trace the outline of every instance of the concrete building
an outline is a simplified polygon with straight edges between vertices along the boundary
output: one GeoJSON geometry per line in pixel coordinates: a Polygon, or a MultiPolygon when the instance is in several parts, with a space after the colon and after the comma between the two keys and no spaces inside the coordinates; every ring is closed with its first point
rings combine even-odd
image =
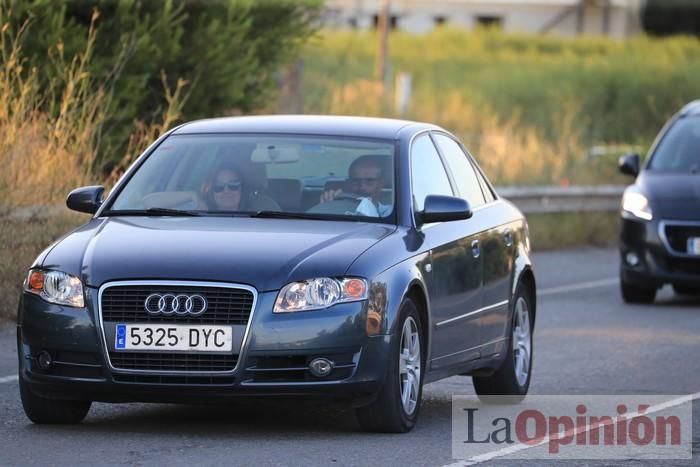
{"type": "MultiPolygon", "coordinates": [[[[552,33],[568,36],[586,35],[602,35],[623,38],[638,33],[640,29],[640,8],[643,0],[390,0],[390,26],[420,35],[442,25],[447,25],[472,29],[481,26],[497,27],[507,32],[552,33]]],[[[346,28],[369,29],[376,26],[384,0],[326,0],[325,25],[330,28],[346,28]]]]}

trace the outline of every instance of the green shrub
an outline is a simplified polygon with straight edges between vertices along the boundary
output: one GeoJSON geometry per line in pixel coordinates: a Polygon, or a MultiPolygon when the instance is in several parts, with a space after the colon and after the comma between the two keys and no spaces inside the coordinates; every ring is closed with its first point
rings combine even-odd
{"type": "MultiPolygon", "coordinates": [[[[2,23],[8,25],[11,34],[29,19],[32,33],[22,36],[21,47],[30,67],[36,68],[41,81],[48,82],[54,78],[57,61],[69,60],[85,48],[87,34],[94,8],[100,13],[96,23],[97,35],[89,72],[103,81],[109,83],[111,102],[101,137],[105,140],[100,152],[102,159],[112,163],[119,160],[131,134],[134,119],[147,120],[160,113],[167,103],[164,99],[161,72],[168,78],[168,87],[174,88],[179,78],[189,82],[182,114],[188,119],[251,111],[268,103],[276,84],[276,71],[297,52],[302,41],[312,33],[320,7],[320,0],[206,0],[3,0],[2,23]],[[46,52],[56,45],[61,52],[47,58],[46,52]]],[[[55,111],[59,98],[55,96],[45,103],[55,111]]]]}

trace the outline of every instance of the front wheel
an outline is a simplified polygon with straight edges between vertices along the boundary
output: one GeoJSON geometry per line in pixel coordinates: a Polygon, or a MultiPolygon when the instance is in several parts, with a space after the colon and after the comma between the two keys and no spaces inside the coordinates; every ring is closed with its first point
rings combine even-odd
{"type": "Polygon", "coordinates": [[[629,283],[621,279],[620,284],[620,290],[624,302],[634,304],[650,304],[654,302],[657,290],[655,286],[642,286],[635,284],[629,283]]]}
{"type": "Polygon", "coordinates": [[[491,376],[476,376],[472,377],[475,390],[480,399],[488,401],[491,396],[502,395],[524,397],[528,391],[531,377],[532,361],[532,319],[533,315],[530,296],[523,287],[519,286],[514,297],[513,316],[511,326],[511,334],[506,357],[500,368],[491,376]]]}
{"type": "Polygon", "coordinates": [[[390,359],[385,380],[375,401],[367,406],[356,409],[356,415],[361,427],[367,432],[404,433],[409,431],[414,427],[417,420],[422,395],[423,337],[420,318],[417,308],[412,300],[406,298],[401,307],[399,315],[399,325],[393,340],[390,359]]]}
{"type": "Polygon", "coordinates": [[[40,424],[73,424],[80,423],[86,416],[91,406],[91,401],[50,399],[41,397],[34,394],[20,376],[19,383],[21,401],[26,415],[33,423],[40,424]]]}

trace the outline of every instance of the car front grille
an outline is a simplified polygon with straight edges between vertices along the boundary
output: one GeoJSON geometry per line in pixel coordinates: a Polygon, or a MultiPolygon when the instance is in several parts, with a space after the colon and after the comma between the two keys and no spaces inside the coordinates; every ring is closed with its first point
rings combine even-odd
{"type": "Polygon", "coordinates": [[[687,254],[688,239],[692,237],[700,237],[700,225],[691,225],[667,224],[664,227],[665,236],[668,241],[668,245],[673,253],[687,254]]]}
{"type": "Polygon", "coordinates": [[[110,358],[113,366],[122,369],[152,370],[159,371],[176,371],[211,372],[230,371],[235,367],[237,360],[237,355],[223,354],[214,355],[210,354],[188,353],[163,353],[141,352],[110,352],[110,358]]]}
{"type": "Polygon", "coordinates": [[[673,274],[679,274],[695,276],[700,276],[700,259],[688,258],[668,258],[666,262],[668,271],[673,274]]]}
{"type": "Polygon", "coordinates": [[[144,285],[130,286],[113,286],[105,289],[102,295],[102,318],[104,322],[132,323],[130,322],[150,323],[205,324],[234,325],[246,325],[252,310],[254,296],[252,292],[246,289],[221,287],[144,285]],[[206,311],[199,316],[194,317],[173,315],[167,316],[162,315],[154,316],[145,311],[144,304],[147,297],[153,294],[179,294],[192,295],[197,294],[206,298],[208,306],[206,311]]]}
{"type": "Polygon", "coordinates": [[[231,376],[197,376],[185,375],[181,376],[163,375],[124,374],[113,374],[114,381],[119,383],[136,384],[161,385],[190,385],[205,386],[209,387],[214,386],[230,386],[235,382],[235,378],[231,376]]]}
{"type": "MultiPolygon", "coordinates": [[[[101,312],[102,326],[112,326],[118,323],[146,323],[247,326],[253,309],[255,297],[254,292],[246,288],[238,287],[160,283],[123,284],[110,285],[101,292],[101,312]],[[172,314],[168,315],[152,315],[145,310],[145,301],[151,294],[170,295],[200,295],[206,299],[207,307],[205,312],[197,316],[172,314]]],[[[107,352],[112,367],[118,370],[138,370],[143,373],[175,372],[181,374],[191,374],[231,372],[235,369],[238,359],[238,348],[231,354],[196,352],[185,353],[146,351],[133,352],[116,351],[108,346],[107,352]]],[[[129,382],[144,382],[151,381],[146,378],[129,382]]]]}

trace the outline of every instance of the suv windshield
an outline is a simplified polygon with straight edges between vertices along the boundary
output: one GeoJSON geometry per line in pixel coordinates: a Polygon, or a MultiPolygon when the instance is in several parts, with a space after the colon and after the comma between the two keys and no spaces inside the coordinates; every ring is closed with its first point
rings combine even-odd
{"type": "Polygon", "coordinates": [[[700,117],[686,117],[676,121],[663,138],[657,148],[650,162],[649,168],[653,170],[676,172],[697,172],[700,168],[700,117]]]}
{"type": "Polygon", "coordinates": [[[123,187],[105,214],[177,215],[179,210],[184,215],[232,215],[244,213],[272,217],[333,218],[391,221],[394,211],[394,144],[390,141],[317,136],[303,137],[257,134],[253,135],[179,135],[169,137],[146,159],[123,187]]]}

